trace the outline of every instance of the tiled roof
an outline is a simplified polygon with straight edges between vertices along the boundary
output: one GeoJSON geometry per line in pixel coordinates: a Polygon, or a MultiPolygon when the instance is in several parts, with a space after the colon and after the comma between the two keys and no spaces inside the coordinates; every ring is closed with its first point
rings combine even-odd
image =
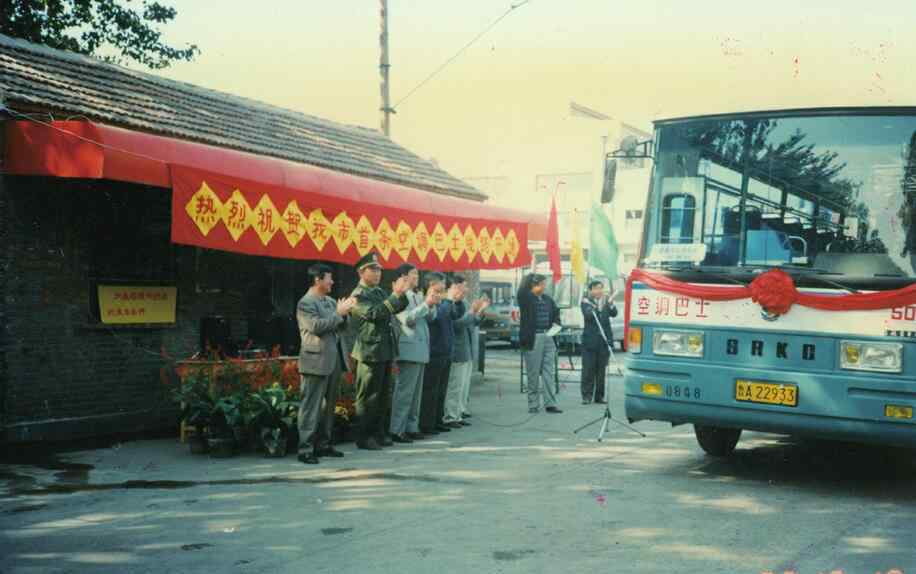
{"type": "Polygon", "coordinates": [[[483,193],[395,143],[376,130],[342,124],[245,98],[109,64],[93,58],[61,51],[0,35],[0,98],[10,107],[25,106],[46,109],[64,116],[82,116],[104,123],[303,163],[434,192],[479,200],[487,198],[483,193]]]}

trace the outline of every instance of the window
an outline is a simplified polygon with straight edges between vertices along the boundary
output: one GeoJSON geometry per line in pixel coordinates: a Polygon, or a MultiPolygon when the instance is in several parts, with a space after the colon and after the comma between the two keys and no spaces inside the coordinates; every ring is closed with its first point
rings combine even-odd
{"type": "Polygon", "coordinates": [[[693,241],[696,200],[691,194],[674,194],[665,197],[662,210],[662,227],[660,243],[692,243],[693,241]]]}

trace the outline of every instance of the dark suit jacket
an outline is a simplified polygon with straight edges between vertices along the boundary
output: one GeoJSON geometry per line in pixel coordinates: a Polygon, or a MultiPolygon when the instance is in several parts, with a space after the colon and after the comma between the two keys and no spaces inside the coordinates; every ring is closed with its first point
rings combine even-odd
{"type": "MultiPolygon", "coordinates": [[[[537,297],[529,290],[525,289],[520,289],[517,294],[517,299],[520,313],[519,330],[519,346],[523,349],[529,350],[533,348],[536,332],[537,297]]],[[[544,293],[542,297],[547,301],[551,308],[551,324],[561,325],[559,309],[551,297],[544,293]]]]}
{"type": "Polygon", "coordinates": [[[587,297],[582,300],[580,307],[583,315],[584,323],[584,327],[581,339],[581,343],[585,349],[597,351],[598,350],[606,349],[609,343],[613,341],[610,318],[617,316],[617,309],[612,303],[608,302],[599,310],[591,299],[587,297]],[[604,331],[607,341],[602,336],[601,331],[598,326],[599,322],[601,327],[604,331]]]}

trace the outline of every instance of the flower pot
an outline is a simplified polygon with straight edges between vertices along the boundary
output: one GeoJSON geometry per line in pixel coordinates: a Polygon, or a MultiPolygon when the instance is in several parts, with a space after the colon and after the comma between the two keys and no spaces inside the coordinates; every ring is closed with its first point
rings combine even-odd
{"type": "Polygon", "coordinates": [[[269,457],[281,457],[285,456],[288,450],[288,432],[286,428],[263,428],[260,433],[265,454],[269,457]]]}
{"type": "Polygon", "coordinates": [[[287,437],[287,452],[292,451],[296,451],[298,448],[300,435],[299,434],[298,427],[293,426],[288,430],[287,437]]]}
{"type": "Polygon", "coordinates": [[[207,454],[209,451],[209,447],[207,438],[201,434],[196,433],[188,436],[188,443],[191,454],[198,455],[207,454]]]}
{"type": "Polygon", "coordinates": [[[252,436],[256,433],[251,433],[247,427],[232,427],[232,434],[235,440],[237,446],[241,451],[250,452],[257,450],[258,444],[256,436],[252,436]]]}
{"type": "Polygon", "coordinates": [[[274,445],[269,446],[265,444],[265,456],[273,458],[281,458],[286,456],[288,451],[288,441],[284,440],[274,445]]]}
{"type": "Polygon", "coordinates": [[[235,439],[230,437],[231,438],[210,438],[207,440],[211,458],[226,458],[235,456],[236,452],[236,443],[235,439]]]}

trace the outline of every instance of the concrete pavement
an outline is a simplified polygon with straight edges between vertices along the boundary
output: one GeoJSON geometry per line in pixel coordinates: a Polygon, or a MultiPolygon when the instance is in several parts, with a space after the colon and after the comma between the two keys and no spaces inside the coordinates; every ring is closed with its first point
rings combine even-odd
{"type": "MultiPolygon", "coordinates": [[[[0,569],[1,573],[64,572],[437,572],[552,572],[749,572],[775,571],[869,573],[890,571],[916,572],[916,466],[912,452],[799,441],[753,433],[744,436],[734,457],[722,460],[707,458],[695,443],[691,428],[639,422],[647,439],[613,423],[603,443],[595,442],[596,425],[575,436],[571,430],[602,414],[601,406],[580,404],[575,376],[567,372],[560,399],[564,414],[528,416],[525,396],[518,392],[517,355],[509,351],[489,352],[486,381],[472,390],[473,426],[410,445],[369,453],[344,444],[345,458],[305,467],[292,456],[278,460],[249,455],[221,460],[193,456],[175,440],[138,441],[98,450],[69,453],[43,466],[0,464],[0,569]]],[[[622,381],[614,377],[610,393],[614,414],[622,418],[622,381]]]]}

